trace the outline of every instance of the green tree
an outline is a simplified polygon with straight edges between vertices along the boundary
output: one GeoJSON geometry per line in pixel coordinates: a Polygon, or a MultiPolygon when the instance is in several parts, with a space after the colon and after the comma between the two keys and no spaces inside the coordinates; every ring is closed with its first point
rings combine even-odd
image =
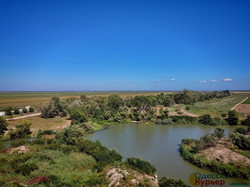
{"type": "Polygon", "coordinates": [[[246,119],[242,121],[242,125],[250,126],[250,116],[247,116],[247,119],[246,119]]]}
{"type": "Polygon", "coordinates": [[[185,184],[182,180],[178,180],[170,178],[163,177],[159,179],[159,187],[190,187],[190,186],[185,184]]]}
{"type": "Polygon", "coordinates": [[[20,112],[18,108],[15,108],[14,110],[14,114],[17,114],[15,115],[20,114],[20,112]]]}
{"type": "Polygon", "coordinates": [[[238,125],[239,121],[239,117],[237,112],[233,110],[234,111],[230,111],[229,110],[228,115],[227,121],[229,125],[238,125]]]}
{"type": "Polygon", "coordinates": [[[34,107],[30,107],[29,110],[29,112],[34,112],[34,107]]]}
{"type": "Polygon", "coordinates": [[[215,128],[213,135],[213,136],[218,138],[219,139],[223,137],[224,137],[224,129],[220,128],[215,128]]]}
{"type": "Polygon", "coordinates": [[[7,125],[8,127],[7,122],[4,117],[0,116],[0,135],[4,134],[4,131],[8,130],[7,125]]]}
{"type": "Polygon", "coordinates": [[[131,168],[136,170],[142,173],[145,173],[149,175],[155,174],[156,170],[156,169],[150,162],[142,160],[139,158],[129,158],[126,160],[126,164],[131,167],[131,168]]]}
{"type": "Polygon", "coordinates": [[[87,116],[80,111],[79,110],[75,110],[71,112],[70,115],[70,119],[72,120],[72,124],[80,124],[84,122],[87,122],[88,120],[87,116]]]}
{"type": "Polygon", "coordinates": [[[206,125],[212,125],[213,124],[213,120],[211,116],[209,114],[205,114],[199,117],[199,122],[206,125]]]}
{"type": "Polygon", "coordinates": [[[29,120],[24,120],[22,123],[17,125],[15,130],[12,132],[10,132],[10,138],[13,139],[20,138],[24,138],[32,133],[30,130],[30,128],[31,124],[29,120]]]}
{"type": "Polygon", "coordinates": [[[24,112],[22,113],[27,113],[28,112],[27,108],[24,107],[22,111],[24,112]]]}
{"type": "Polygon", "coordinates": [[[5,108],[5,114],[9,116],[12,115],[12,109],[11,108],[7,108],[6,110],[5,108]]]}

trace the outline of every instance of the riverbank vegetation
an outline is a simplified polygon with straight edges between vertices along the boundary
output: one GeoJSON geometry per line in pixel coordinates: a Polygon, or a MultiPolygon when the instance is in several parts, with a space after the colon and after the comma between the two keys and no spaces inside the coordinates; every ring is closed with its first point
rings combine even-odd
{"type": "MultiPolygon", "coordinates": [[[[63,101],[56,97],[52,98],[50,102],[41,106],[42,118],[52,118],[56,116],[65,116],[69,113],[72,123],[85,123],[89,121],[102,122],[104,121],[109,122],[131,122],[131,121],[162,124],[185,123],[194,123],[199,122],[199,118],[192,116],[183,116],[179,111],[180,115],[172,116],[169,115],[169,108],[174,105],[183,104],[193,104],[199,101],[204,101],[216,98],[221,98],[230,96],[230,91],[214,92],[208,92],[204,93],[185,90],[182,92],[167,94],[162,93],[158,95],[139,96],[123,98],[118,95],[112,95],[105,97],[96,96],[89,98],[83,95],[79,98],[70,98],[63,101]]],[[[213,124],[208,125],[219,125],[223,124],[221,118],[215,118],[213,124]]]]}
{"type": "MultiPolygon", "coordinates": [[[[122,156],[115,150],[111,150],[104,146],[98,141],[94,142],[85,138],[87,131],[83,125],[73,124],[69,127],[57,132],[51,130],[39,131],[37,137],[32,141],[28,141],[30,133],[30,123],[21,124],[23,125],[28,124],[23,132],[27,136],[22,136],[22,140],[17,136],[13,136],[19,141],[10,148],[6,149],[0,150],[0,186],[28,186],[32,185],[49,186],[108,186],[112,181],[112,184],[144,186],[158,186],[158,182],[154,176],[156,171],[155,167],[149,162],[136,158],[129,158],[122,162],[122,156]],[[110,175],[113,176],[111,181],[110,175]],[[121,175],[120,171],[124,173],[121,175]]],[[[159,184],[161,187],[169,180],[174,184],[185,184],[181,181],[172,179],[161,178],[159,184]]],[[[19,133],[19,130],[14,131],[19,133]]]]}
{"type": "Polygon", "coordinates": [[[184,159],[201,168],[207,169],[214,172],[222,174],[229,177],[234,177],[241,178],[250,179],[250,162],[249,157],[244,157],[247,152],[249,155],[250,143],[250,137],[246,135],[250,133],[250,129],[242,128],[238,128],[228,137],[224,137],[224,129],[216,128],[213,133],[205,135],[198,140],[191,139],[189,138],[183,139],[180,148],[181,154],[184,159]],[[241,154],[237,153],[241,152],[241,154]]]}

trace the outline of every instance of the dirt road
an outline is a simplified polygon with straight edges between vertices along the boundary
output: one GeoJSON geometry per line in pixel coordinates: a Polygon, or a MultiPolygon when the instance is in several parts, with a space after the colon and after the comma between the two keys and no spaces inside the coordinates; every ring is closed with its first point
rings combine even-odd
{"type": "Polygon", "coordinates": [[[7,121],[14,120],[21,119],[29,117],[38,116],[42,114],[40,113],[35,113],[33,114],[22,116],[11,118],[6,119],[7,121]]]}
{"type": "Polygon", "coordinates": [[[239,103],[235,105],[235,106],[230,109],[230,110],[234,110],[242,103],[248,99],[248,97],[247,97],[239,103]]]}

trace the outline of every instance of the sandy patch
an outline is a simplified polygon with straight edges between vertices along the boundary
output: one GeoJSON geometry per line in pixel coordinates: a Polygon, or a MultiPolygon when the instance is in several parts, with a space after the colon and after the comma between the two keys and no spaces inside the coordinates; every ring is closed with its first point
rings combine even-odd
{"type": "Polygon", "coordinates": [[[223,147],[217,146],[215,147],[211,147],[207,149],[200,152],[201,154],[205,156],[205,158],[211,161],[212,160],[216,160],[222,163],[224,163],[228,164],[233,163],[237,164],[250,166],[250,159],[230,150],[230,149],[225,148],[223,147]]]}

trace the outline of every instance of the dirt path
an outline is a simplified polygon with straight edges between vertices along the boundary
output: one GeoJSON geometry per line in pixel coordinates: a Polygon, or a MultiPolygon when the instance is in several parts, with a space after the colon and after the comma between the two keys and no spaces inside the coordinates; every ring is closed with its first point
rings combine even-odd
{"type": "Polygon", "coordinates": [[[22,116],[11,118],[5,119],[8,121],[14,120],[21,119],[29,117],[38,116],[42,114],[40,113],[37,113],[33,114],[22,116]]]}
{"type": "Polygon", "coordinates": [[[247,97],[239,103],[232,107],[230,110],[234,110],[242,103],[248,99],[248,97],[247,97]]]}
{"type": "Polygon", "coordinates": [[[194,117],[198,117],[200,115],[190,113],[184,110],[183,106],[180,111],[180,113],[181,111],[183,115],[188,116],[194,117]]]}

